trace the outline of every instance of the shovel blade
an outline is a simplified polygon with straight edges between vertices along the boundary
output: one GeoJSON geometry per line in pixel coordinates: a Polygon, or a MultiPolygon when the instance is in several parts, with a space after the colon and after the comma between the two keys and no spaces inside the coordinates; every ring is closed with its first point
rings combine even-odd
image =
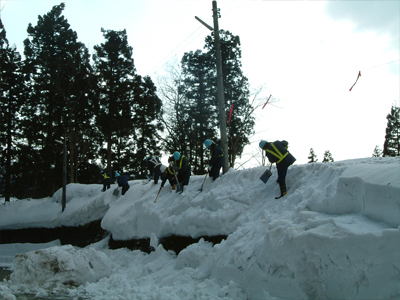
{"type": "Polygon", "coordinates": [[[182,191],[181,184],[178,183],[176,186],[176,193],[180,193],[182,191]]]}
{"type": "Polygon", "coordinates": [[[270,170],[266,170],[262,175],[260,178],[260,180],[264,182],[265,183],[267,182],[270,177],[271,177],[272,173],[270,170]]]}
{"type": "Polygon", "coordinates": [[[118,189],[114,189],[113,194],[114,196],[118,196],[119,194],[119,190],[118,189]]]}

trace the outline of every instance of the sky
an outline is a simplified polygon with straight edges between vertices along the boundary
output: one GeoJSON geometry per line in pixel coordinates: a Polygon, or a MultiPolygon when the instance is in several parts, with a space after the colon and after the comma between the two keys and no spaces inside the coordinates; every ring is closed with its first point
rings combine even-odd
{"type": "Polygon", "coordinates": [[[346,299],[359,300],[398,299],[400,294],[400,172],[400,157],[356,159],[338,162],[294,165],[289,168],[287,177],[288,195],[278,200],[279,186],[275,181],[277,168],[272,169],[273,176],[264,184],[259,178],[267,167],[258,167],[229,171],[214,182],[206,179],[202,193],[197,192],[203,182],[203,176],[193,176],[182,194],[176,194],[167,183],[156,199],[160,186],[144,180],[132,180],[125,195],[113,196],[115,185],[105,192],[101,192],[102,184],[68,184],[67,189],[67,206],[61,213],[62,188],[51,197],[29,201],[21,200],[4,203],[4,199],[0,199],[0,229],[9,229],[69,226],[79,226],[101,219],[101,227],[112,235],[114,240],[123,241],[139,238],[149,238],[147,246],[155,249],[148,254],[139,250],[131,251],[125,248],[111,250],[108,246],[109,237],[83,248],[62,245],[58,239],[44,244],[0,244],[0,267],[13,271],[6,281],[0,280],[0,298],[6,300],[26,299],[22,295],[29,294],[39,299],[143,300],[147,299],[162,300],[271,300],[346,299]],[[202,240],[187,247],[178,253],[163,247],[162,238],[170,235],[192,237],[226,235],[226,239],[215,245],[202,240]]]}
{"type": "MultiPolygon", "coordinates": [[[[307,163],[311,147],[315,152],[318,160],[322,161],[324,152],[329,150],[336,161],[371,156],[376,145],[383,148],[387,118],[392,105],[400,105],[400,1],[242,1],[222,0],[216,2],[220,10],[219,29],[228,30],[241,38],[243,73],[249,80],[251,90],[255,91],[263,86],[262,92],[259,96],[261,103],[271,95],[273,100],[262,110],[260,106],[254,113],[256,120],[255,135],[251,137],[251,141],[238,165],[246,162],[245,167],[258,166],[261,162],[261,152],[258,146],[260,140],[287,140],[292,154],[296,157],[299,164],[307,163]],[[349,91],[356,81],[356,85],[349,91]]],[[[138,75],[149,75],[156,83],[158,76],[164,75],[166,65],[180,60],[185,52],[203,49],[205,37],[211,32],[196,20],[195,15],[213,27],[212,0],[179,1],[151,0],[85,1],[65,0],[64,15],[78,35],[78,40],[84,43],[93,54],[93,46],[105,42],[100,29],[127,30],[129,44],[133,47],[133,56],[138,75]]],[[[16,45],[18,51],[22,53],[23,40],[27,38],[26,29],[29,23],[36,25],[38,16],[46,14],[55,5],[59,5],[62,1],[46,0],[35,1],[21,0],[1,0],[1,18],[6,29],[9,42],[16,45]]]]}

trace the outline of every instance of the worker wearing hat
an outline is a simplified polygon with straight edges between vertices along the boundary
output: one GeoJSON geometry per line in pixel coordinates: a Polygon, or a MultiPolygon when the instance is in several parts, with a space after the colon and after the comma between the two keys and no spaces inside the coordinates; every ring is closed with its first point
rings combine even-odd
{"type": "Polygon", "coordinates": [[[104,192],[108,189],[110,189],[111,181],[111,177],[110,173],[106,172],[102,170],[100,173],[101,177],[102,177],[103,185],[103,189],[100,191],[104,192]]]}
{"type": "Polygon", "coordinates": [[[277,168],[278,172],[278,177],[277,181],[280,187],[281,195],[275,199],[278,199],[286,195],[287,191],[286,184],[285,180],[289,166],[293,164],[296,160],[294,156],[287,150],[288,146],[288,142],[284,140],[282,141],[268,142],[264,140],[260,140],[259,147],[263,150],[265,150],[265,154],[271,164],[276,163],[277,168]]]}
{"type": "Polygon", "coordinates": [[[223,151],[219,145],[214,143],[211,139],[206,139],[204,143],[205,147],[210,150],[210,159],[208,168],[209,176],[215,180],[219,177],[221,168],[223,167],[224,163],[224,155],[223,151]]]}
{"type": "Polygon", "coordinates": [[[172,157],[169,158],[170,167],[171,165],[177,173],[177,176],[179,188],[178,190],[183,191],[183,187],[189,184],[191,173],[191,166],[188,158],[177,151],[175,151],[172,157]]]}
{"type": "Polygon", "coordinates": [[[173,166],[168,166],[162,165],[160,166],[161,176],[161,184],[160,189],[163,188],[167,180],[168,180],[171,186],[172,190],[175,190],[176,188],[177,181],[176,180],[175,171],[173,166]]]}

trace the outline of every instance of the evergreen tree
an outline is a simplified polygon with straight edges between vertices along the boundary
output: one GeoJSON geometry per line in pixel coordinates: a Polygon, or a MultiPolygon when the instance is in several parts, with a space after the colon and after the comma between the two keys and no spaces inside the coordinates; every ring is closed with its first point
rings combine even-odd
{"type": "Polygon", "coordinates": [[[310,153],[308,157],[309,161],[308,163],[313,163],[318,161],[318,159],[316,159],[317,156],[314,151],[312,147],[310,150],[310,153]]]}
{"type": "Polygon", "coordinates": [[[22,68],[21,57],[14,47],[10,47],[6,37],[6,33],[0,17],[0,107],[0,151],[2,155],[0,158],[0,167],[2,167],[1,182],[1,189],[0,193],[4,195],[6,202],[10,201],[11,193],[11,182],[18,180],[16,175],[12,169],[12,161],[16,159],[17,150],[15,146],[18,138],[19,118],[18,114],[20,105],[24,100],[26,90],[21,69],[22,68]]]}
{"type": "Polygon", "coordinates": [[[204,174],[204,157],[205,152],[203,142],[208,138],[212,139],[216,136],[217,116],[217,109],[215,105],[215,83],[211,81],[213,69],[210,55],[199,50],[195,52],[185,53],[182,59],[182,67],[183,81],[180,87],[181,92],[185,95],[184,101],[181,108],[183,115],[179,121],[181,129],[178,133],[180,135],[179,148],[176,149],[189,156],[194,174],[204,174]]]}
{"type": "MultiPolygon", "coordinates": [[[[241,156],[245,146],[250,143],[249,136],[254,133],[255,120],[252,113],[254,109],[249,101],[250,95],[248,80],[243,74],[241,60],[241,45],[239,36],[234,35],[228,31],[220,30],[220,36],[221,54],[224,88],[226,119],[228,122],[228,114],[232,105],[234,106],[233,115],[229,124],[227,124],[228,144],[228,152],[229,166],[234,167],[236,158],[241,156]]],[[[214,33],[206,38],[206,45],[205,47],[213,58],[214,74],[214,82],[216,82],[216,57],[214,33]]],[[[216,103],[218,103],[216,96],[215,98],[216,103]]]]}
{"type": "MultiPolygon", "coordinates": [[[[134,111],[132,109],[134,102],[134,98],[132,94],[136,72],[132,55],[132,47],[128,45],[126,30],[121,31],[105,30],[101,29],[106,42],[99,45],[94,46],[95,53],[93,56],[95,72],[98,78],[99,104],[99,113],[96,119],[96,123],[100,131],[107,146],[106,158],[107,170],[111,171],[112,166],[113,154],[118,151],[118,139],[127,139],[132,133],[134,127],[133,118],[134,111]]],[[[127,152],[133,152],[134,149],[127,149],[127,152]]]]}
{"type": "Polygon", "coordinates": [[[96,166],[95,162],[97,158],[100,145],[100,134],[97,128],[94,124],[95,116],[98,110],[97,96],[95,91],[96,81],[90,62],[90,56],[87,49],[82,44],[78,43],[76,51],[72,51],[70,59],[68,74],[69,80],[68,84],[64,86],[63,91],[66,100],[67,128],[66,130],[68,145],[70,165],[70,182],[80,182],[84,179],[78,176],[82,171],[81,168],[85,165],[91,169],[90,165],[96,166]]]}
{"type": "Polygon", "coordinates": [[[156,93],[156,88],[150,77],[142,77],[136,73],[132,56],[132,47],[128,45],[126,30],[121,31],[107,30],[102,29],[106,42],[100,45],[95,46],[94,64],[95,71],[98,77],[98,84],[100,104],[100,112],[97,118],[96,123],[100,130],[107,145],[106,158],[107,168],[110,172],[112,168],[116,171],[133,173],[140,178],[144,178],[147,167],[144,159],[149,154],[159,156],[160,152],[157,137],[158,133],[163,127],[161,121],[162,103],[156,93]]]}
{"type": "Polygon", "coordinates": [[[159,131],[163,130],[163,126],[161,122],[162,116],[162,103],[156,93],[156,88],[150,77],[146,76],[142,78],[141,76],[137,75],[135,79],[135,84],[134,95],[135,101],[134,110],[135,114],[133,119],[136,145],[137,149],[131,157],[130,161],[126,163],[138,176],[138,178],[145,178],[147,171],[147,164],[145,159],[148,155],[157,156],[161,154],[157,136],[159,131]]]}
{"type": "Polygon", "coordinates": [[[380,146],[376,145],[372,155],[372,157],[382,157],[382,150],[378,147],[380,146]]]}
{"type": "MultiPolygon", "coordinates": [[[[199,50],[185,54],[182,59],[182,72],[177,68],[169,68],[171,76],[166,81],[163,77],[160,91],[165,103],[164,122],[167,126],[168,133],[166,139],[166,151],[171,153],[176,150],[190,156],[193,174],[204,174],[204,157],[209,155],[206,151],[203,144],[205,139],[210,139],[220,143],[218,139],[219,127],[219,107],[216,82],[217,75],[215,50],[214,46],[213,35],[206,38],[205,53],[199,50]]],[[[250,94],[247,79],[241,72],[241,60],[240,39],[228,32],[221,30],[221,50],[224,77],[225,109],[228,115],[232,103],[234,107],[234,116],[228,126],[228,154],[229,164],[233,168],[236,158],[242,154],[245,145],[249,143],[249,135],[253,133],[254,121],[252,114],[255,108],[249,101],[250,94]]]]}
{"type": "Polygon", "coordinates": [[[50,195],[61,186],[63,154],[63,147],[56,142],[58,140],[67,139],[71,169],[69,175],[72,182],[77,180],[79,161],[84,161],[88,157],[82,152],[82,148],[95,147],[96,142],[93,136],[93,117],[96,108],[91,91],[91,70],[88,51],[83,44],[77,41],[77,33],[70,28],[69,22],[61,15],[66,5],[62,4],[53,7],[49,13],[43,16],[39,16],[37,26],[29,24],[27,30],[29,38],[24,41],[25,49],[25,71],[29,77],[30,96],[22,108],[23,121],[22,125],[26,141],[26,159],[34,160],[26,165],[33,165],[34,172],[30,171],[24,174],[32,176],[31,180],[38,189],[39,194],[34,195],[39,197],[50,195]]]}
{"type": "Polygon", "coordinates": [[[387,121],[388,119],[387,125],[384,145],[383,150],[383,157],[391,157],[400,156],[400,108],[393,105],[390,114],[387,115],[387,121]]]}
{"type": "Polygon", "coordinates": [[[332,156],[332,155],[328,149],[326,152],[325,150],[323,161],[322,161],[323,163],[334,162],[334,160],[332,156]]]}

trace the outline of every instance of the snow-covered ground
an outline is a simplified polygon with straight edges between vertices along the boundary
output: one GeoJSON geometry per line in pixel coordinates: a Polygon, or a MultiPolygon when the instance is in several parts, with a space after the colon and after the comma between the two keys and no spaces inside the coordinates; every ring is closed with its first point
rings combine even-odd
{"type": "Polygon", "coordinates": [[[109,250],[107,239],[82,249],[68,245],[62,246],[56,241],[44,245],[22,244],[0,245],[0,265],[10,267],[13,271],[9,280],[0,283],[0,299],[16,299],[15,295],[30,294],[45,298],[54,294],[63,295],[71,299],[121,300],[126,299],[257,299],[400,299],[400,157],[392,158],[369,158],[329,163],[318,163],[290,166],[287,177],[288,195],[278,201],[273,198],[279,194],[275,167],[272,176],[265,185],[259,178],[266,167],[230,171],[214,182],[207,178],[203,192],[197,192],[204,180],[204,176],[192,176],[190,183],[181,195],[171,192],[168,182],[154,204],[159,187],[151,183],[144,186],[140,180],[130,181],[131,189],[123,196],[112,196],[113,188],[102,194],[100,185],[71,184],[67,186],[67,207],[61,214],[61,189],[51,198],[27,201],[16,201],[0,205],[0,229],[9,229],[36,227],[77,226],[103,218],[102,227],[112,233],[114,239],[151,238],[151,244],[156,250],[150,254],[125,249],[109,250]],[[203,240],[186,248],[178,254],[164,249],[157,240],[168,235],[201,236],[228,235],[227,239],[214,246],[203,240]]]}

